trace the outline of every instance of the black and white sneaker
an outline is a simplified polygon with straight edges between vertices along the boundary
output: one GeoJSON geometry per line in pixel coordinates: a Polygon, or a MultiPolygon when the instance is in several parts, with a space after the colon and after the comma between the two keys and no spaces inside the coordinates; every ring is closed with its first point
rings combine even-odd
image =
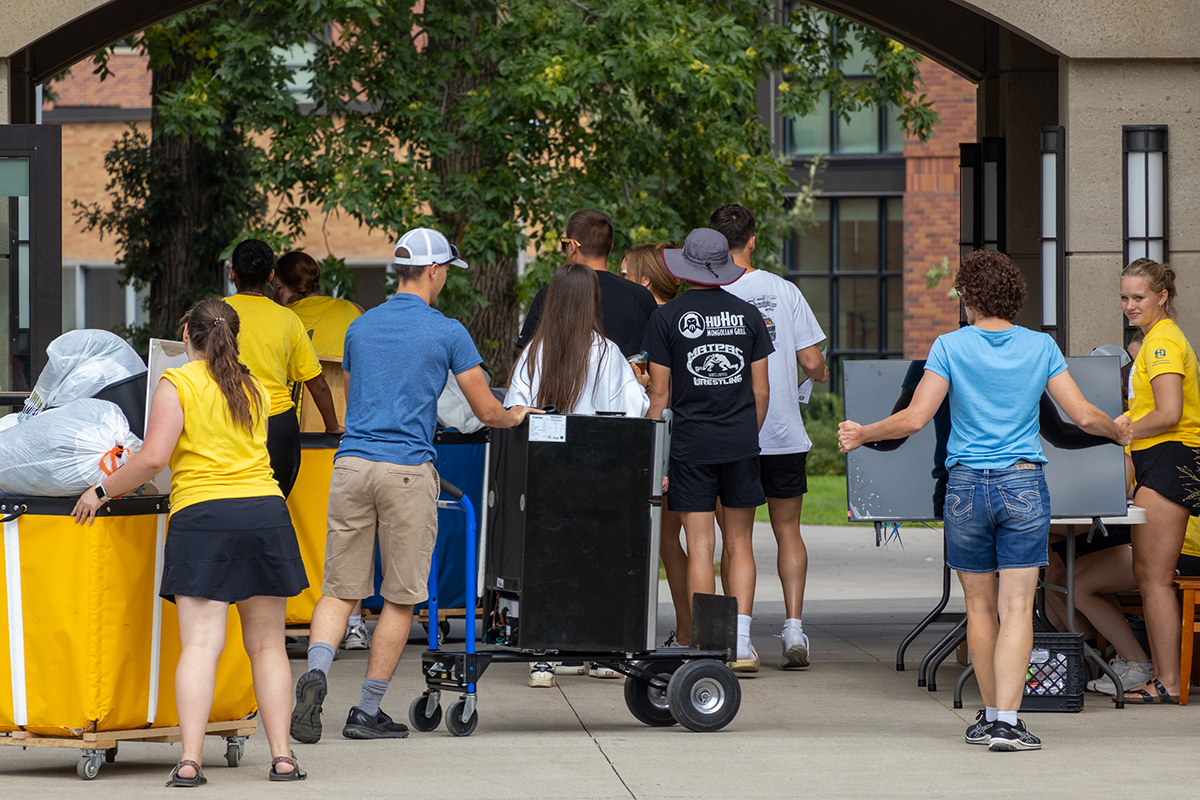
{"type": "Polygon", "coordinates": [[[1019,720],[1015,726],[998,720],[992,724],[989,747],[989,751],[1013,751],[1036,750],[1041,749],[1041,743],[1040,739],[1028,732],[1023,722],[1019,720]]]}
{"type": "Polygon", "coordinates": [[[980,710],[977,715],[976,720],[966,731],[965,740],[968,744],[977,745],[990,745],[992,728],[993,723],[985,721],[985,710],[980,710]]]}
{"type": "Polygon", "coordinates": [[[406,738],[409,732],[407,726],[400,723],[396,723],[384,712],[380,709],[375,715],[369,715],[359,707],[355,706],[350,709],[347,722],[343,729],[343,737],[352,739],[406,738]]]}

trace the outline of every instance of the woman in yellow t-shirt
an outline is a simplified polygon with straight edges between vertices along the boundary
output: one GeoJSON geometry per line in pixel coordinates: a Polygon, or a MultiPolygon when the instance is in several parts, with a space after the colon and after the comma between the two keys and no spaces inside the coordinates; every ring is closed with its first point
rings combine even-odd
{"type": "Polygon", "coordinates": [[[236,310],[217,297],[198,302],[183,318],[183,337],[190,363],[165,372],[155,389],[144,446],[119,470],[82,495],[73,511],[76,521],[90,523],[108,496],[122,495],[156,476],[164,466],[171,466],[171,505],[160,595],[177,604],[181,650],[175,682],[183,750],[181,760],[172,771],[168,786],[196,786],[207,782],[201,771],[203,741],[212,706],[217,664],[225,644],[228,604],[236,603],[242,624],[244,646],[251,660],[255,693],[272,756],[270,780],[302,780],[305,776],[290,754],[291,673],[285,646],[285,601],[309,586],[288,510],[274,478],[266,449],[269,394],[239,359],[238,338],[240,323],[236,310]]]}
{"type": "Polygon", "coordinates": [[[275,268],[275,277],[271,282],[275,302],[294,311],[301,320],[306,331],[311,332],[311,339],[318,355],[340,357],[344,355],[344,343],[346,332],[351,322],[363,313],[362,308],[348,300],[320,295],[320,266],[312,257],[302,251],[293,251],[280,256],[275,268]]]}
{"type": "Polygon", "coordinates": [[[1141,257],[1121,270],[1121,307],[1130,323],[1140,328],[1145,337],[1131,370],[1129,412],[1133,425],[1132,457],[1137,487],[1133,502],[1146,510],[1147,522],[1132,529],[1133,568],[1143,600],[1153,666],[1153,679],[1126,692],[1125,703],[1177,703],[1181,679],[1179,659],[1181,611],[1174,592],[1173,581],[1190,515],[1200,514],[1200,392],[1200,375],[1195,352],[1174,319],[1172,302],[1176,294],[1175,274],[1171,266],[1141,257]]]}
{"type": "Polygon", "coordinates": [[[263,382],[270,396],[270,432],[267,446],[274,474],[285,497],[289,495],[298,473],[300,458],[299,422],[289,388],[290,383],[303,382],[312,395],[329,433],[341,434],[345,430],[337,421],[331,393],[322,374],[316,351],[303,324],[294,312],[281,307],[264,295],[264,289],[274,276],[275,259],[270,247],[260,240],[246,239],[233,250],[230,276],[239,292],[226,301],[237,310],[242,321],[239,344],[242,359],[253,375],[263,382]]]}

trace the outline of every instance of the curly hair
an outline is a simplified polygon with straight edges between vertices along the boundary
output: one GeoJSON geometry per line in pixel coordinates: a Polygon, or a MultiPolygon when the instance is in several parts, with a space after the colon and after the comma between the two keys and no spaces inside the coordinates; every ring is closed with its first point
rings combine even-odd
{"type": "Polygon", "coordinates": [[[954,286],[966,306],[982,317],[992,317],[1012,321],[1018,314],[1027,296],[1027,289],[1024,277],[1006,254],[993,250],[975,250],[963,259],[955,277],[954,286]]]}

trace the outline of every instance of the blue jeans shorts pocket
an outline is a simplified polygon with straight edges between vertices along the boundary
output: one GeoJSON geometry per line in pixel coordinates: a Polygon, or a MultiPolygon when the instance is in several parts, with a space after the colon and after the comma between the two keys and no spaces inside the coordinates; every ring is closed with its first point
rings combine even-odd
{"type": "Polygon", "coordinates": [[[945,521],[957,523],[967,522],[972,518],[973,506],[973,498],[976,486],[968,485],[947,485],[943,512],[945,521]]]}
{"type": "Polygon", "coordinates": [[[996,487],[1008,514],[1011,519],[1019,521],[1030,521],[1038,519],[1043,516],[1043,511],[1041,485],[1036,482],[1018,484],[1000,485],[996,487]]]}

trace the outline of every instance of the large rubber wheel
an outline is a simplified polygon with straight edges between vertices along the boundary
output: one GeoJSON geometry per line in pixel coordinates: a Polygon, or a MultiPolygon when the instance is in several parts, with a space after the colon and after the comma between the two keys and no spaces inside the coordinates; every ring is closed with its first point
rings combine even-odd
{"type": "Polygon", "coordinates": [[[440,705],[436,705],[432,716],[426,716],[426,707],[428,694],[424,693],[415,698],[410,705],[408,714],[410,725],[416,730],[422,732],[431,732],[438,727],[442,719],[442,710],[440,705]]]}
{"type": "Polygon", "coordinates": [[[478,712],[474,710],[466,723],[462,721],[462,713],[466,700],[460,699],[452,703],[447,711],[445,721],[447,729],[455,736],[469,736],[474,732],[478,724],[478,712]]]}
{"type": "Polygon", "coordinates": [[[84,755],[81,759],[77,766],[77,773],[80,778],[84,780],[92,780],[97,777],[101,767],[103,756],[88,756],[84,755]]]}
{"type": "MultiPolygon", "coordinates": [[[[629,710],[638,721],[653,727],[665,727],[675,725],[676,721],[670,710],[666,691],[657,689],[646,682],[627,674],[624,686],[625,701],[629,710]]],[[[683,661],[655,661],[651,662],[638,662],[638,665],[668,680],[683,665],[683,661]]]]}
{"type": "Polygon", "coordinates": [[[716,731],[726,726],[736,715],[740,706],[741,692],[735,673],[724,663],[711,660],[690,661],[674,673],[668,685],[667,698],[670,711],[677,722],[693,731],[716,731]]]}

